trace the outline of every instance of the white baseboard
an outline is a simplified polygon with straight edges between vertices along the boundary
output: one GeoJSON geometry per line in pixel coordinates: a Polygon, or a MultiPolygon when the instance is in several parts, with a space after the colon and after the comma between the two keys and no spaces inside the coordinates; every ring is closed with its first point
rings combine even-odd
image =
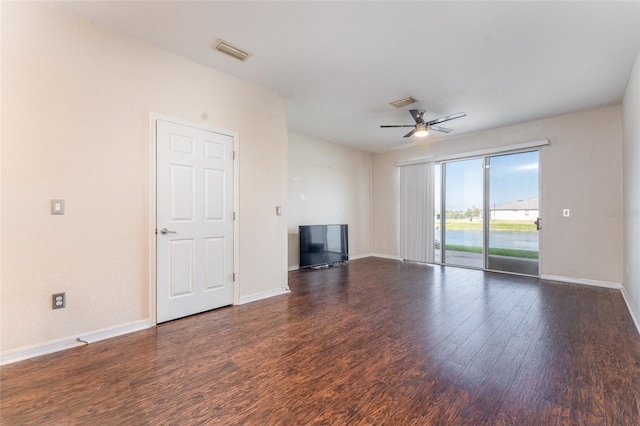
{"type": "Polygon", "coordinates": [[[556,281],[577,284],[608,288],[611,289],[618,289],[618,290],[622,288],[622,284],[620,283],[611,282],[595,280],[587,279],[582,279],[559,276],[542,274],[539,278],[543,280],[556,281]]]}
{"type": "Polygon", "coordinates": [[[369,256],[375,257],[387,259],[402,261],[403,259],[397,256],[395,256],[384,254],[377,253],[373,253],[369,256]]]}
{"type": "Polygon", "coordinates": [[[79,334],[43,343],[10,350],[0,354],[0,365],[4,365],[36,357],[80,346],[85,344],[76,339],[80,339],[90,344],[102,340],[149,328],[155,326],[155,323],[147,319],[128,323],[91,332],[79,334]]]}
{"type": "Polygon", "coordinates": [[[238,301],[237,305],[241,305],[252,302],[280,295],[289,293],[290,291],[289,286],[274,289],[242,297],[238,301]]]}
{"type": "Polygon", "coordinates": [[[294,266],[289,266],[288,271],[288,272],[295,271],[299,269],[299,265],[292,265],[294,266]]]}
{"type": "Polygon", "coordinates": [[[365,253],[367,254],[362,254],[353,256],[349,256],[349,260],[354,260],[366,258],[370,257],[373,255],[370,253],[365,253]]]}
{"type": "Polygon", "coordinates": [[[636,311],[635,307],[631,299],[627,293],[624,286],[620,289],[624,300],[638,332],[640,335],[640,312],[636,311]]]}

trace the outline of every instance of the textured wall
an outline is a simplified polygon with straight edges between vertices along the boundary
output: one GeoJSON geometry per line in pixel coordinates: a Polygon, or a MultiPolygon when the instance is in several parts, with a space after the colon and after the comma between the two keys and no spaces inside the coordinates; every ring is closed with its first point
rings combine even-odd
{"type": "Polygon", "coordinates": [[[640,328],[640,313],[640,166],[640,53],[639,51],[625,94],[623,105],[624,172],[624,203],[625,247],[625,267],[624,290],[626,298],[635,317],[636,323],[640,328]]]}
{"type": "Polygon", "coordinates": [[[349,225],[349,243],[350,257],[370,254],[370,194],[371,190],[370,179],[370,154],[321,140],[291,132],[289,136],[289,208],[288,223],[289,245],[289,268],[297,267],[299,259],[298,225],[345,223],[349,225]]]}
{"type": "Polygon", "coordinates": [[[47,7],[22,2],[2,3],[2,105],[12,105],[2,111],[2,230],[1,351],[6,351],[141,320],[149,316],[149,246],[150,150],[149,116],[152,112],[239,132],[239,263],[240,297],[287,286],[287,216],[275,216],[274,206],[287,203],[287,147],[286,100],[281,96],[47,7]],[[65,198],[67,211],[63,217],[49,215],[49,199],[65,198]],[[52,311],[51,293],[67,291],[67,309],[52,311]],[[247,121],[246,111],[261,111],[247,121]]]}

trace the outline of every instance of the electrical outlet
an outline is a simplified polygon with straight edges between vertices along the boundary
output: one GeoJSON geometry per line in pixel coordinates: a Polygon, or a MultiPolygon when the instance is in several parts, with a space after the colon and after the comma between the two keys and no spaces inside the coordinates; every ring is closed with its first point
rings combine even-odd
{"type": "Polygon", "coordinates": [[[65,308],[66,306],[66,293],[62,292],[64,293],[57,293],[52,295],[52,309],[58,309],[65,308]]]}

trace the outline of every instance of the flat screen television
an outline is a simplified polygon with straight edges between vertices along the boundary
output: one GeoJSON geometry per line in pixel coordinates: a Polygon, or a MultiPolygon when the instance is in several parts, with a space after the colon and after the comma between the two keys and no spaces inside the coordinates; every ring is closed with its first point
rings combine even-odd
{"type": "Polygon", "coordinates": [[[300,269],[317,266],[328,265],[348,261],[348,225],[344,224],[335,224],[331,225],[303,225],[299,226],[299,251],[300,255],[299,266],[300,269]]]}

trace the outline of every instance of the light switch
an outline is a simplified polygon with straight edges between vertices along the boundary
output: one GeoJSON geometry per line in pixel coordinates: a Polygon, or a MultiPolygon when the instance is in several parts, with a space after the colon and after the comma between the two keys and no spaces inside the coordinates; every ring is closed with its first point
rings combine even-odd
{"type": "Polygon", "coordinates": [[[570,209],[563,209],[563,217],[570,217],[570,209]]]}
{"type": "Polygon", "coordinates": [[[281,216],[282,214],[282,206],[276,206],[276,215],[281,216]]]}
{"type": "Polygon", "coordinates": [[[52,199],[51,202],[51,214],[54,215],[64,215],[65,209],[65,200],[59,199],[52,199]]]}

